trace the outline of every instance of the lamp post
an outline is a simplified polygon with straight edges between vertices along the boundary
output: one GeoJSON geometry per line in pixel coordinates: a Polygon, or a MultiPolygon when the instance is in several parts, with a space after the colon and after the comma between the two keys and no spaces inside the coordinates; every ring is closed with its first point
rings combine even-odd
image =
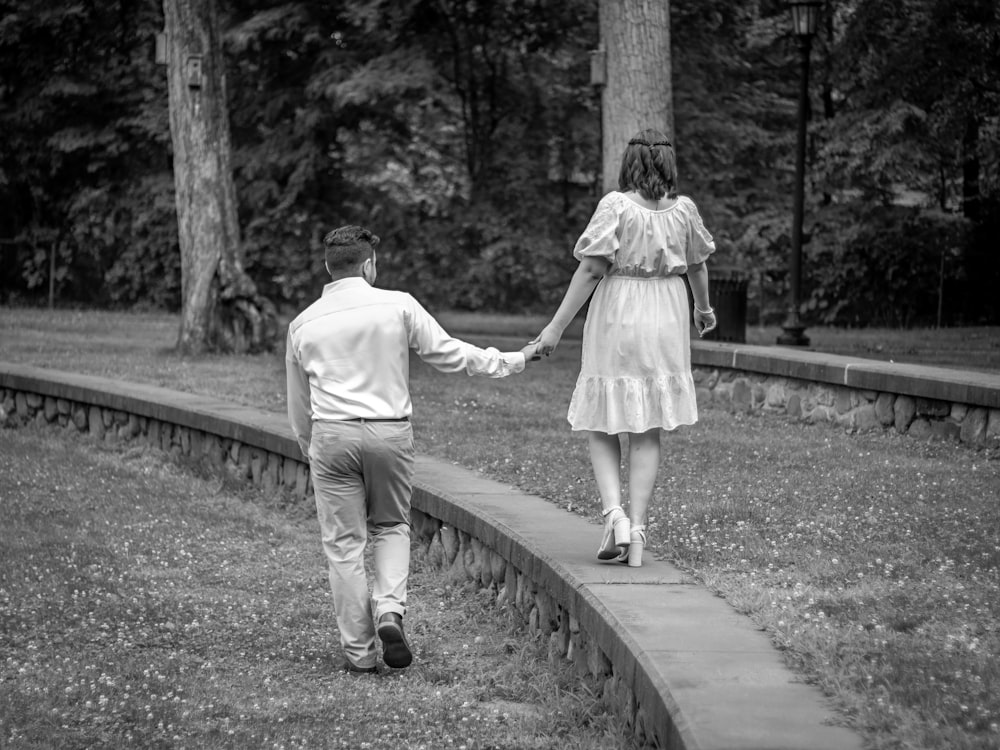
{"type": "Polygon", "coordinates": [[[783,333],[776,338],[779,345],[808,346],[810,340],[804,334],[805,327],[800,318],[799,311],[801,304],[801,287],[802,227],[803,223],[806,133],[806,116],[808,100],[808,85],[810,54],[812,38],[816,33],[822,0],[793,0],[788,3],[792,17],[793,31],[798,39],[801,61],[801,73],[799,99],[795,184],[790,265],[790,296],[786,320],[782,325],[783,333]]]}

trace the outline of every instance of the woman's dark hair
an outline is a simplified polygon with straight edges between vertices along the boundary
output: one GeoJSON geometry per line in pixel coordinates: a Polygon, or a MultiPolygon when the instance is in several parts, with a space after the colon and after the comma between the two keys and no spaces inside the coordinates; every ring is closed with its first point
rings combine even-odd
{"type": "Polygon", "coordinates": [[[665,195],[670,198],[677,198],[677,180],[676,159],[672,145],[661,131],[651,129],[644,129],[631,138],[623,154],[619,178],[619,189],[624,192],[634,190],[647,200],[656,201],[665,195]]]}
{"type": "Polygon", "coordinates": [[[324,237],[325,255],[326,264],[330,272],[353,270],[373,255],[375,249],[380,242],[380,238],[362,227],[354,225],[347,225],[331,231],[324,237]]]}

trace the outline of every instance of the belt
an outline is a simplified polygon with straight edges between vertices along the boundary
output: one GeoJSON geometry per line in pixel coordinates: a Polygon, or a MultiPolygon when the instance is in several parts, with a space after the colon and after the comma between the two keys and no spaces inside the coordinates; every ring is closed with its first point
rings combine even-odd
{"type": "Polygon", "coordinates": [[[409,416],[402,416],[404,417],[392,418],[351,418],[341,421],[356,422],[409,422],[409,416]]]}

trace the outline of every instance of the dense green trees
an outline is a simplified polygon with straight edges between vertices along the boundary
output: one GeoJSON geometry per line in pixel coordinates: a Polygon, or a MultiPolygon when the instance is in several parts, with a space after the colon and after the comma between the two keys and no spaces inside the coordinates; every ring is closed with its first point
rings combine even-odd
{"type": "MultiPolygon", "coordinates": [[[[589,51],[598,45],[597,0],[333,0],[324,3],[222,0],[234,168],[246,268],[262,293],[281,306],[298,306],[315,295],[324,281],[318,241],[326,229],[344,222],[364,223],[382,235],[381,283],[411,290],[433,305],[521,311],[553,304],[573,265],[569,250],[597,200],[601,160],[598,92],[590,85],[589,51]]],[[[993,0],[827,0],[823,31],[814,45],[804,267],[808,321],[845,324],[931,323],[1000,321],[1000,173],[1000,3],[993,0]]],[[[153,38],[164,25],[159,0],[67,0],[40,5],[29,0],[0,0],[0,301],[44,301],[51,278],[58,303],[178,308],[180,274],[164,69],[153,62],[153,38]]],[[[695,197],[721,245],[716,267],[731,266],[751,275],[752,307],[766,316],[781,316],[790,217],[797,60],[784,5],[776,0],[673,0],[670,5],[675,123],[682,191],[695,197]]]]}
{"type": "Polygon", "coordinates": [[[831,25],[824,96],[825,116],[817,128],[816,189],[842,199],[859,195],[862,206],[851,222],[863,228],[849,241],[825,236],[816,248],[833,262],[853,270],[860,283],[872,287],[868,274],[884,281],[882,292],[870,301],[850,297],[841,309],[869,309],[887,322],[907,323],[927,318],[926,306],[910,306],[922,287],[939,288],[944,299],[937,300],[954,320],[1000,319],[1000,299],[995,291],[1000,283],[1000,73],[1000,4],[994,0],[892,0],[845,3],[831,25]],[[903,307],[889,302],[891,297],[903,298],[909,288],[914,292],[903,307]],[[883,256],[869,266],[868,256],[883,256]]]}
{"type": "Polygon", "coordinates": [[[155,4],[117,3],[37,3],[5,0],[0,4],[0,233],[2,261],[0,280],[5,294],[21,299],[48,285],[49,253],[55,251],[57,297],[101,304],[142,302],[154,306],[176,303],[180,264],[176,246],[165,85],[152,60],[152,36],[163,24],[155,4]]]}

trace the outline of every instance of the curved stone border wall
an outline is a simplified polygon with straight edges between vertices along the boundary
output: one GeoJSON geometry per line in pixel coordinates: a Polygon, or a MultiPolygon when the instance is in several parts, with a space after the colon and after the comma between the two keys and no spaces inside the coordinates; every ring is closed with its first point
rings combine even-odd
{"type": "Polygon", "coordinates": [[[920,439],[956,440],[973,447],[1000,444],[1000,375],[942,368],[882,362],[792,349],[699,342],[692,342],[692,360],[699,404],[714,403],[734,411],[779,413],[811,423],[830,423],[851,431],[891,430],[920,439]]]}

